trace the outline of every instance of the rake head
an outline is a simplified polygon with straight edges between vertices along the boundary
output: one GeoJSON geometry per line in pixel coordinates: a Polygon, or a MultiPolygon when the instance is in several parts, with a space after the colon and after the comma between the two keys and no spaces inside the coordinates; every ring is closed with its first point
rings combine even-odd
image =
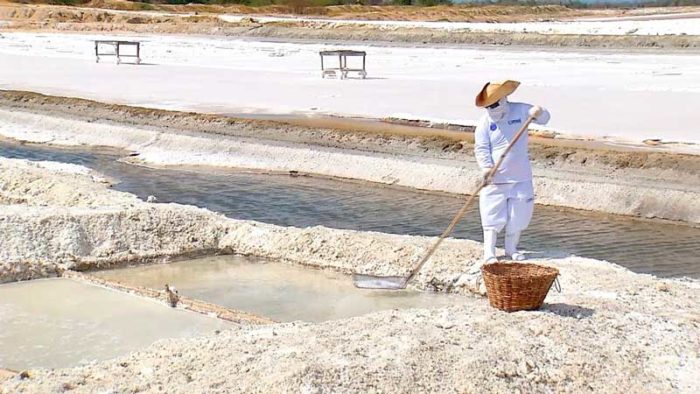
{"type": "Polygon", "coordinates": [[[358,274],[353,274],[353,283],[355,287],[366,289],[374,289],[397,290],[405,289],[407,285],[407,278],[398,276],[378,276],[358,274]]]}

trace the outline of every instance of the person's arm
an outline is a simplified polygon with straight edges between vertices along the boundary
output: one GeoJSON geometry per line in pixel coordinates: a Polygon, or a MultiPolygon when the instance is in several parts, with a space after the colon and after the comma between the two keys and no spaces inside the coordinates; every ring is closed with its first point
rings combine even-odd
{"type": "Polygon", "coordinates": [[[548,123],[550,119],[550,113],[545,109],[541,107],[535,105],[530,107],[528,111],[528,116],[535,116],[533,122],[537,124],[544,125],[548,123]]]}
{"type": "Polygon", "coordinates": [[[475,130],[475,138],[474,153],[478,165],[486,175],[494,165],[492,157],[492,149],[488,129],[489,122],[480,121],[475,130]]]}

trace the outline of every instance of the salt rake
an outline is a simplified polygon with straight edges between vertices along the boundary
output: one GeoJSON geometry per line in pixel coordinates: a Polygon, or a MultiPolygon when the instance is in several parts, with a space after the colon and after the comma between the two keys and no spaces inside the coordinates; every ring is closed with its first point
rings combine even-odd
{"type": "Polygon", "coordinates": [[[421,269],[434,253],[445,238],[449,236],[459,222],[470,208],[473,202],[482,189],[488,185],[491,179],[515,144],[526,130],[535,117],[531,115],[521,127],[495,165],[484,178],[475,192],[470,196],[462,207],[457,213],[445,230],[427,252],[418,264],[415,266],[407,277],[395,276],[379,276],[360,274],[353,274],[353,283],[355,287],[365,289],[374,289],[397,290],[405,289],[408,284],[421,269]]]}

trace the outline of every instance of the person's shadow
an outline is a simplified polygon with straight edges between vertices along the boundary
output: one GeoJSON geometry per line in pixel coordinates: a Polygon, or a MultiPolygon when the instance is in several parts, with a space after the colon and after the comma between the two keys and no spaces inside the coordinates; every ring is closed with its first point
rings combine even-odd
{"type": "Polygon", "coordinates": [[[545,303],[540,310],[547,313],[552,313],[564,317],[568,317],[578,319],[588,318],[594,314],[595,310],[589,308],[573,305],[562,303],[555,303],[553,304],[545,303]]]}

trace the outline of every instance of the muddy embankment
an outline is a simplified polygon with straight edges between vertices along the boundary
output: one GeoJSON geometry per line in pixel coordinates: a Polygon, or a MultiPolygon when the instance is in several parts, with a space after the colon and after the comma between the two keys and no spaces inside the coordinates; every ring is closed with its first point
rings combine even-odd
{"type": "Polygon", "coordinates": [[[563,47],[633,49],[700,49],[700,36],[686,35],[641,35],[543,34],[531,32],[480,32],[465,30],[445,30],[422,27],[388,27],[366,24],[336,24],[332,22],[295,20],[283,21],[261,21],[252,16],[243,20],[225,21],[216,14],[171,14],[116,11],[95,9],[58,7],[59,8],[6,5],[0,8],[0,28],[7,30],[33,30],[67,32],[92,32],[168,34],[199,34],[288,40],[293,39],[323,41],[363,42],[421,44],[454,44],[477,45],[563,47]]]}
{"type": "MultiPolygon", "coordinates": [[[[624,15],[651,16],[658,14],[693,12],[698,7],[650,8],[631,10],[598,9],[594,10],[574,9],[556,5],[482,5],[478,7],[454,5],[441,5],[430,7],[414,7],[385,5],[379,6],[360,5],[314,6],[302,4],[295,6],[276,4],[261,6],[252,6],[230,3],[214,4],[193,3],[183,4],[149,3],[139,3],[127,0],[96,0],[84,1],[74,7],[48,5],[56,1],[46,0],[25,0],[7,4],[7,6],[22,7],[44,17],[50,12],[77,10],[86,13],[92,11],[130,11],[134,14],[141,13],[149,16],[149,11],[170,15],[202,14],[266,15],[320,17],[342,19],[389,20],[438,21],[497,21],[501,22],[528,21],[539,19],[561,17],[611,17],[624,15]],[[32,3],[32,6],[21,6],[17,3],[32,3]]],[[[1,5],[6,0],[0,0],[1,5]]]]}
{"type": "MultiPolygon", "coordinates": [[[[282,391],[385,392],[427,391],[431,392],[514,391],[697,392],[700,369],[700,307],[697,302],[700,292],[698,281],[663,279],[633,273],[613,264],[570,256],[541,262],[560,268],[562,293],[551,292],[543,311],[509,314],[493,310],[482,297],[467,298],[466,306],[390,311],[321,324],[289,323],[254,327],[242,325],[213,337],[161,341],[142,351],[113,360],[65,370],[30,370],[0,382],[0,393],[71,392],[278,392],[282,391]]],[[[303,229],[230,219],[203,209],[175,204],[151,204],[109,189],[102,176],[82,167],[0,158],[0,246],[1,278],[12,280],[53,274],[68,269],[85,269],[216,251],[254,255],[313,267],[378,274],[404,274],[435,238],[339,230],[318,227],[303,229]]],[[[479,292],[470,279],[454,281],[480,259],[480,245],[470,240],[447,240],[415,282],[415,287],[462,293],[479,292]]]]}
{"type": "Polygon", "coordinates": [[[344,26],[329,28],[322,26],[310,26],[306,24],[273,22],[262,24],[253,22],[254,26],[244,31],[240,26],[241,32],[228,34],[245,37],[268,38],[280,39],[287,38],[327,41],[363,41],[397,43],[486,45],[507,46],[539,46],[551,48],[561,47],[612,48],[626,49],[635,48],[700,49],[700,37],[667,35],[661,36],[635,36],[627,35],[619,36],[574,34],[570,35],[560,34],[554,35],[534,33],[501,33],[454,31],[438,31],[426,28],[394,28],[388,30],[370,26],[344,26]]]}
{"type": "MultiPolygon", "coordinates": [[[[432,191],[465,194],[473,192],[480,181],[480,172],[473,158],[472,133],[420,128],[387,126],[364,128],[339,121],[336,127],[312,127],[304,119],[296,123],[238,119],[224,116],[148,109],[98,103],[86,100],[38,95],[33,93],[4,91],[0,97],[0,135],[25,141],[66,145],[107,146],[135,152],[129,161],[152,165],[203,165],[240,168],[268,172],[289,172],[359,180],[432,191]]],[[[605,148],[605,146],[557,139],[533,138],[531,145],[537,201],[541,204],[649,218],[659,218],[700,224],[700,156],[667,153],[663,148],[605,148]]]]}

